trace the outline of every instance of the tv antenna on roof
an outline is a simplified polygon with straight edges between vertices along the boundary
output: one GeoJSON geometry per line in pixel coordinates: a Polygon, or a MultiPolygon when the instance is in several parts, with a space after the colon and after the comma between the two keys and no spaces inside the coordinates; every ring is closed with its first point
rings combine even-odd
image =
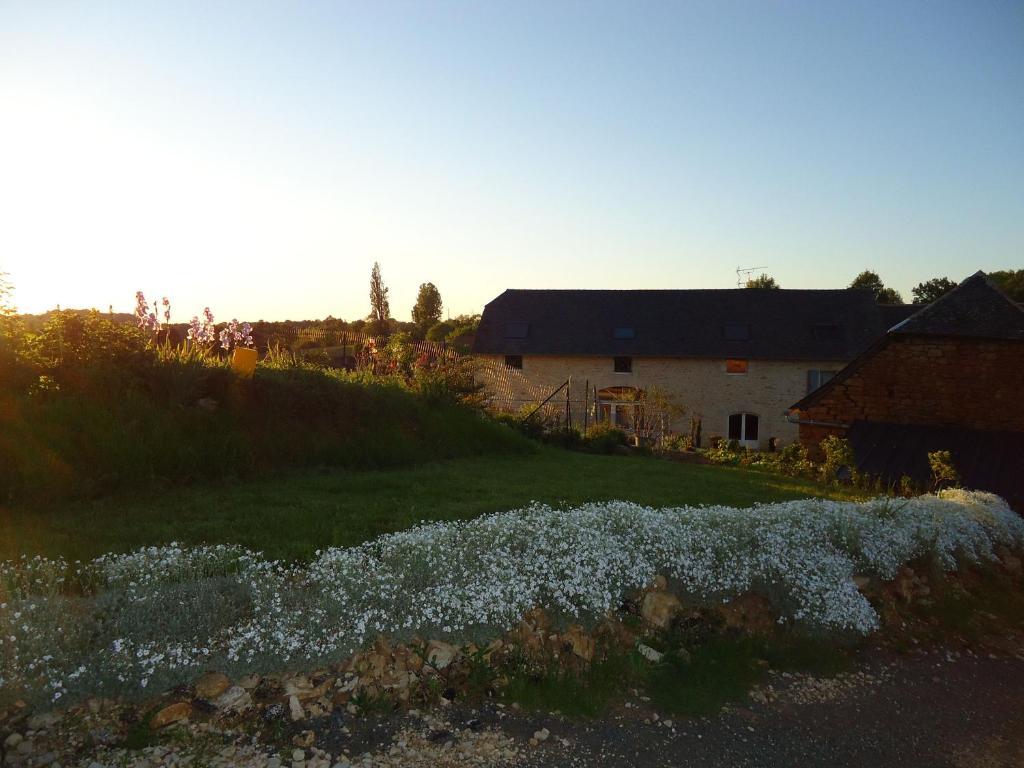
{"type": "Polygon", "coordinates": [[[737,287],[742,289],[753,273],[767,268],[766,264],[765,266],[757,266],[749,268],[736,268],[737,280],[737,287]]]}

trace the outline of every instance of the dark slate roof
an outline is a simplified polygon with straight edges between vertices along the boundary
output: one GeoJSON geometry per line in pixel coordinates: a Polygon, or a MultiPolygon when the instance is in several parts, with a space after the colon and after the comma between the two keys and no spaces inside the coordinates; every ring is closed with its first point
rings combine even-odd
{"type": "MultiPolygon", "coordinates": [[[[908,317],[892,326],[887,333],[854,359],[834,377],[790,407],[789,411],[804,410],[851,376],[880,349],[887,345],[889,337],[895,335],[934,335],[1019,341],[1024,340],[1024,307],[1012,301],[980,271],[965,280],[957,287],[936,301],[922,307],[918,305],[899,305],[893,308],[904,312],[912,310],[908,317]]],[[[890,322],[896,315],[887,315],[890,322]]]]}
{"type": "Polygon", "coordinates": [[[721,358],[850,360],[895,324],[906,318],[909,307],[879,307],[868,290],[838,290],[734,289],[714,290],[529,290],[509,289],[486,305],[475,339],[474,351],[483,354],[503,354],[701,357],[721,358]]]}
{"type": "Polygon", "coordinates": [[[1024,433],[976,430],[953,427],[940,427],[862,421],[853,423],[847,435],[858,469],[874,477],[879,477],[889,485],[897,485],[904,474],[913,479],[919,487],[928,487],[931,475],[927,454],[933,451],[948,450],[965,487],[997,493],[1004,498],[1018,511],[1024,512],[1024,433]]]}
{"type": "Polygon", "coordinates": [[[914,314],[893,329],[893,333],[903,334],[957,336],[994,339],[1024,340],[1024,311],[989,280],[984,273],[979,271],[965,280],[956,288],[914,314]]]}

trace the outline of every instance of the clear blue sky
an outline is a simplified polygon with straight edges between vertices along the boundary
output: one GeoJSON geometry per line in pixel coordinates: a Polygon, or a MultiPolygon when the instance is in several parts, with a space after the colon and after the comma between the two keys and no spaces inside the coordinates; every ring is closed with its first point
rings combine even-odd
{"type": "Polygon", "coordinates": [[[786,287],[837,287],[867,266],[904,293],[928,277],[1024,266],[1024,3],[1018,2],[555,2],[458,3],[50,2],[0,2],[0,268],[11,273],[26,312],[61,305],[130,308],[135,290],[171,295],[179,321],[210,305],[218,315],[260,319],[366,315],[369,268],[378,259],[392,292],[392,314],[406,320],[419,282],[435,281],[452,313],[473,312],[506,287],[732,287],[737,266],[763,266],[786,287]]]}

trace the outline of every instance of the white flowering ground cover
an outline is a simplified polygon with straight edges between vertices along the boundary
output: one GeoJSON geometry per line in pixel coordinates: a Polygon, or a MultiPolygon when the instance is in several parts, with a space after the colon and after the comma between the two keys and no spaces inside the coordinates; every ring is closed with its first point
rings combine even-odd
{"type": "Polygon", "coordinates": [[[1024,547],[1024,521],[992,494],[952,491],[908,500],[880,499],[857,503],[812,499],[738,509],[723,507],[649,508],[623,502],[594,503],[562,511],[539,505],[465,521],[426,524],[352,548],[324,550],[308,565],[288,565],[235,546],[155,547],[80,563],[29,557],[0,564],[0,700],[21,697],[64,702],[86,695],[123,695],[172,687],[209,668],[234,673],[301,667],[344,658],[382,633],[400,642],[413,636],[483,643],[513,627],[525,612],[537,606],[564,620],[595,621],[619,607],[627,595],[650,584],[656,574],[667,576],[675,589],[696,602],[722,601],[751,589],[770,596],[782,622],[797,622],[831,631],[869,633],[878,626],[878,616],[851,579],[856,573],[891,579],[903,563],[929,556],[944,569],[995,558],[995,546],[1024,547]]]}

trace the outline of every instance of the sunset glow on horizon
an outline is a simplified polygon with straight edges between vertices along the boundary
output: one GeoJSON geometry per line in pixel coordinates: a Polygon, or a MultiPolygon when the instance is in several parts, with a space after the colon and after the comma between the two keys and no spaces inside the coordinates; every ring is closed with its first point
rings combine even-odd
{"type": "Polygon", "coordinates": [[[0,10],[0,269],[10,274],[19,309],[36,314],[59,305],[131,311],[135,290],[172,298],[178,323],[210,305],[220,318],[283,319],[366,316],[369,268],[380,261],[395,317],[406,320],[420,282],[436,283],[451,314],[474,313],[506,287],[589,288],[734,287],[737,267],[761,265],[786,288],[840,288],[862,269],[872,268],[909,300],[911,286],[931,277],[1024,267],[1024,6],[1008,4],[650,4],[638,9],[612,5],[452,3],[427,4],[179,5],[7,3],[0,10]]]}

